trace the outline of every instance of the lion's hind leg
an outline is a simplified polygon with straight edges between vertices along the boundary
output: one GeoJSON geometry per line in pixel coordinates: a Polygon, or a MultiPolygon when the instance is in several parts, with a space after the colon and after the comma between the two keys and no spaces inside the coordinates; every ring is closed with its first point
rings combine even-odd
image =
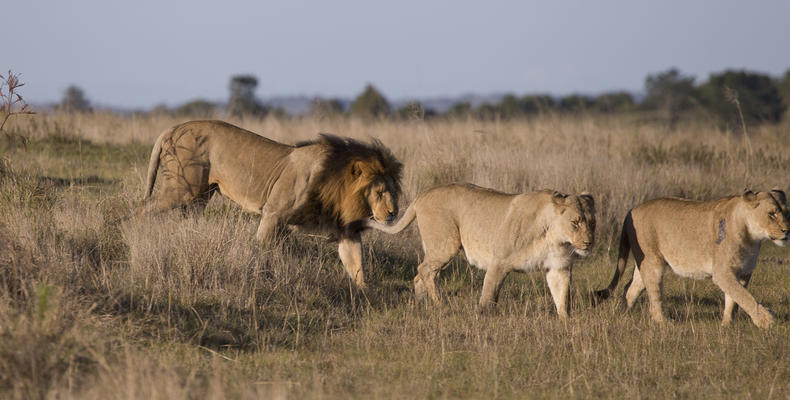
{"type": "Polygon", "coordinates": [[[192,199],[191,194],[187,191],[180,188],[170,186],[172,187],[163,187],[160,191],[144,201],[142,205],[138,210],[138,215],[141,216],[155,215],[180,207],[184,207],[188,205],[192,199]]]}

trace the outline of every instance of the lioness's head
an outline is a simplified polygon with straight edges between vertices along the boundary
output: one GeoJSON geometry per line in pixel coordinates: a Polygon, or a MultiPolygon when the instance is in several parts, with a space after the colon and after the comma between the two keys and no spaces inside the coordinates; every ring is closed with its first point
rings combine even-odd
{"type": "Polygon", "coordinates": [[[761,192],[755,193],[751,191],[747,191],[743,194],[743,198],[747,206],[744,208],[748,211],[747,224],[750,233],[754,238],[770,240],[779,246],[785,246],[790,240],[790,222],[788,222],[788,210],[786,197],[784,192],[777,189],[766,192],[761,192]]]}
{"type": "Polygon", "coordinates": [[[554,222],[555,228],[559,230],[560,235],[573,247],[575,253],[581,256],[585,256],[589,254],[594,243],[595,219],[594,199],[590,194],[584,193],[578,196],[572,195],[566,195],[555,191],[552,197],[556,218],[554,222]]]}

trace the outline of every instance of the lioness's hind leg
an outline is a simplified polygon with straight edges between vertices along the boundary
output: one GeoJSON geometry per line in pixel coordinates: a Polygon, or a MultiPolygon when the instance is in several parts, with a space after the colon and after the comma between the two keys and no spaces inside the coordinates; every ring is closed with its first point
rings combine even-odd
{"type": "Polygon", "coordinates": [[[559,317],[563,319],[567,318],[569,314],[569,297],[570,293],[569,289],[571,280],[571,269],[549,269],[546,274],[546,279],[558,313],[559,317]]]}
{"type": "Polygon", "coordinates": [[[657,322],[666,322],[666,318],[663,314],[662,305],[663,283],[662,281],[664,269],[664,265],[663,261],[656,258],[650,258],[646,257],[639,268],[639,272],[647,292],[649,300],[649,309],[652,319],[657,322]]]}
{"type": "Polygon", "coordinates": [[[436,277],[447,261],[437,260],[424,260],[418,267],[418,272],[414,279],[415,297],[418,301],[422,301],[429,296],[434,304],[442,304],[442,298],[436,284],[436,277]]]}
{"type": "Polygon", "coordinates": [[[415,287],[415,297],[419,300],[424,299],[427,293],[435,304],[439,304],[443,301],[441,295],[436,285],[436,278],[438,274],[457,252],[461,245],[460,236],[458,228],[450,217],[440,214],[433,214],[429,212],[417,215],[418,223],[421,234],[425,256],[423,262],[417,267],[417,274],[414,279],[415,287]]]}
{"type": "Polygon", "coordinates": [[[627,310],[631,310],[639,297],[644,290],[645,286],[638,268],[634,268],[631,282],[627,284],[623,294],[624,298],[624,303],[627,310]]]}
{"type": "MultiPolygon", "coordinates": [[[[737,310],[737,305],[732,297],[731,297],[725,293],[725,301],[722,321],[722,325],[726,326],[730,324],[734,315],[737,310]]],[[[751,277],[751,274],[744,278],[739,280],[739,281],[744,288],[747,287],[751,277]]]]}

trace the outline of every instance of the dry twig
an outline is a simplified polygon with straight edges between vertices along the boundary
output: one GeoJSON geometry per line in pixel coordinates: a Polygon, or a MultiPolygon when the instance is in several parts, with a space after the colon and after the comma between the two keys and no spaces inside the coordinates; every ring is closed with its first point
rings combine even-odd
{"type": "Polygon", "coordinates": [[[4,130],[5,125],[12,115],[35,114],[35,112],[29,109],[29,105],[24,100],[17,90],[24,85],[19,79],[19,74],[14,74],[9,68],[7,76],[0,75],[0,113],[2,113],[2,121],[0,121],[0,132],[3,133],[8,141],[12,141],[18,137],[21,141],[26,150],[27,148],[27,138],[21,135],[16,135],[4,130]]]}

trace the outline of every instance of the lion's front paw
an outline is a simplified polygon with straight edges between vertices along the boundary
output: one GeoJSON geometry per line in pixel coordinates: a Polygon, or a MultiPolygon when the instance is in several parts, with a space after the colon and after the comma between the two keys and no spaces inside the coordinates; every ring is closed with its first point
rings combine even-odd
{"type": "Polygon", "coordinates": [[[767,328],[774,324],[774,318],[772,314],[769,310],[762,306],[758,304],[756,315],[752,318],[755,325],[761,328],[767,328]]]}

